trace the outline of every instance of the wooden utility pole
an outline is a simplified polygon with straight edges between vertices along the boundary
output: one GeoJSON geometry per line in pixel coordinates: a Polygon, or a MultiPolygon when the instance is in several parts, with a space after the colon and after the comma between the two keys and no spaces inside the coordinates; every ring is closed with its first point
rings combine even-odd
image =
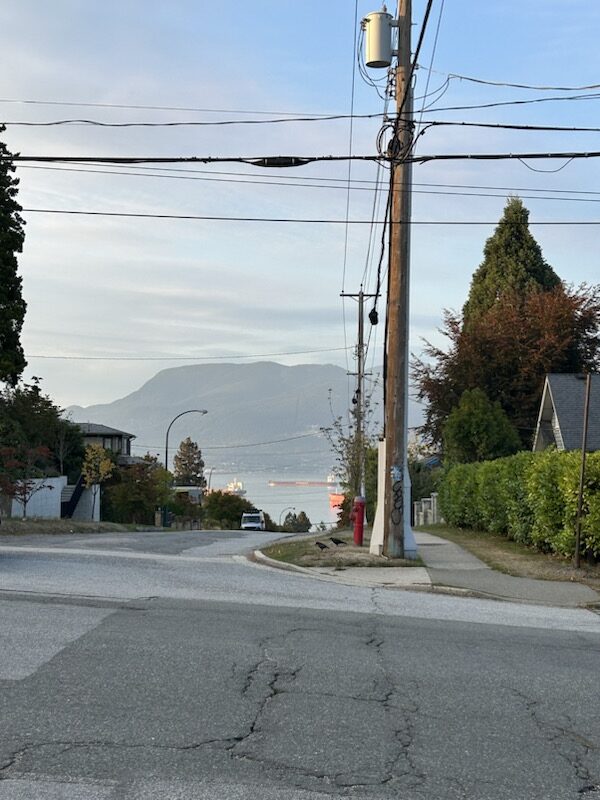
{"type": "Polygon", "coordinates": [[[364,304],[365,298],[374,298],[378,295],[364,293],[362,284],[359,293],[355,294],[342,292],[340,296],[345,297],[358,298],[358,326],[357,349],[357,373],[350,373],[357,376],[357,386],[354,398],[355,409],[354,414],[356,426],[357,479],[356,484],[352,487],[355,495],[365,497],[364,419],[364,386],[365,368],[364,323],[364,304]]]}
{"type": "Polygon", "coordinates": [[[405,496],[410,490],[407,474],[407,425],[409,308],[410,223],[411,211],[411,165],[403,160],[410,150],[413,135],[412,116],[411,59],[411,0],[400,0],[398,12],[398,60],[395,85],[397,118],[394,135],[390,143],[391,165],[390,193],[391,197],[387,323],[385,401],[386,472],[383,553],[389,557],[405,557],[405,526],[411,521],[405,517],[410,508],[410,499],[405,496]]]}

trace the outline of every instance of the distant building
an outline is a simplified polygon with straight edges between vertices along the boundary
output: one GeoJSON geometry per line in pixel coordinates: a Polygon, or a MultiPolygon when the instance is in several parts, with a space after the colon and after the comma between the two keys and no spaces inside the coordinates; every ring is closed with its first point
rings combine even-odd
{"type": "Polygon", "coordinates": [[[117,456],[117,463],[124,465],[139,462],[139,458],[131,456],[131,442],[136,436],[132,434],[100,424],[92,423],[77,423],[83,434],[85,446],[96,444],[117,456]]]}
{"type": "MultiPolygon", "coordinates": [[[[533,445],[533,451],[541,451],[550,446],[555,446],[559,450],[574,450],[581,449],[582,443],[586,376],[579,374],[548,374],[545,379],[539,415],[533,445]]],[[[591,380],[586,451],[600,450],[600,375],[592,374],[591,380]]]]}

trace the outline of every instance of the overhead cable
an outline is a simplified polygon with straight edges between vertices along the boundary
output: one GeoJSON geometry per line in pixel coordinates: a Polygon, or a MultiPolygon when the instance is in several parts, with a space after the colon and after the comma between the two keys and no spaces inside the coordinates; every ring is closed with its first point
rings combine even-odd
{"type": "Polygon", "coordinates": [[[382,113],[362,114],[343,114],[299,117],[288,117],[264,119],[205,120],[199,121],[193,120],[158,122],[110,122],[88,119],[67,119],[47,121],[1,121],[0,125],[9,126],[39,127],[78,126],[94,126],[106,128],[156,128],[179,127],[212,127],[242,125],[261,125],[274,124],[336,121],[338,120],[371,119],[381,117],[382,113]]]}
{"type": "Polygon", "coordinates": [[[33,358],[53,360],[74,360],[97,361],[207,361],[214,360],[225,361],[233,359],[260,358],[279,356],[287,356],[302,355],[326,352],[334,352],[346,350],[346,347],[335,347],[306,350],[268,353],[210,356],[104,356],[76,355],[63,355],[27,354],[27,358],[33,358]]]}
{"type": "MultiPolygon", "coordinates": [[[[59,209],[23,208],[22,213],[34,213],[83,216],[96,216],[120,218],[163,219],[211,221],[264,223],[319,224],[333,224],[372,225],[372,219],[356,220],[309,218],[281,218],[259,217],[217,216],[202,215],[130,212],[90,211],[59,209]]],[[[387,224],[449,226],[478,225],[497,225],[499,221],[467,220],[402,220],[387,224]]],[[[508,221],[502,224],[522,224],[552,226],[580,225],[585,226],[599,225],[600,221],[592,220],[553,220],[533,221],[526,223],[508,221]]]]}

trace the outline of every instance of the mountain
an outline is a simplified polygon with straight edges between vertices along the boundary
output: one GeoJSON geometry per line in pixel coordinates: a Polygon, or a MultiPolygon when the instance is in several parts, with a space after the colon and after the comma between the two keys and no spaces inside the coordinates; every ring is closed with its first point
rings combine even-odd
{"type": "MultiPolygon", "coordinates": [[[[85,407],[73,406],[67,409],[73,421],[101,423],[135,434],[133,454],[141,455],[148,451],[164,457],[166,430],[175,416],[190,409],[207,409],[208,415],[186,414],[174,423],[169,434],[170,462],[181,440],[189,436],[200,445],[207,466],[253,469],[326,471],[333,462],[330,446],[319,428],[330,426],[336,416],[346,416],[354,381],[342,368],[331,365],[309,365],[287,366],[272,362],[258,362],[249,364],[218,363],[177,367],[162,370],[136,391],[111,403],[85,407]]],[[[381,420],[381,387],[375,386],[372,400],[375,412],[381,420]]]]}

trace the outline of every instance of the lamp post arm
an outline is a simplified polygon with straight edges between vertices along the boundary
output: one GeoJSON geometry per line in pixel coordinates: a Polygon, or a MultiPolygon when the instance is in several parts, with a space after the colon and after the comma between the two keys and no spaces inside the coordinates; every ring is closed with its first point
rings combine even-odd
{"type": "Polygon", "coordinates": [[[182,416],[189,413],[197,413],[206,414],[209,412],[205,409],[190,409],[182,412],[173,418],[168,427],[166,432],[165,443],[165,469],[168,470],[168,451],[169,433],[174,422],[182,416]]]}

